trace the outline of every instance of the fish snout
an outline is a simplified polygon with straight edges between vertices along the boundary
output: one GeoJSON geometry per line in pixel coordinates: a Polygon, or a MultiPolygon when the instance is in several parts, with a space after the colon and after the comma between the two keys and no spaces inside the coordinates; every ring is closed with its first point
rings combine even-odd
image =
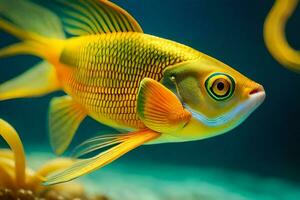
{"type": "Polygon", "coordinates": [[[266,96],[266,94],[263,86],[259,84],[255,84],[257,85],[251,89],[248,95],[249,95],[249,98],[254,100],[259,104],[263,102],[266,96]]]}

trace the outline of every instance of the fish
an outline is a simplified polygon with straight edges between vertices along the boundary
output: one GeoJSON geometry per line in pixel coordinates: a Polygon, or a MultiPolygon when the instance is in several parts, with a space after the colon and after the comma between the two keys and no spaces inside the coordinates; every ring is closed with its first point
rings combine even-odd
{"type": "Polygon", "coordinates": [[[265,20],[264,25],[264,40],[267,48],[272,56],[282,65],[288,69],[295,72],[300,73],[300,55],[299,51],[293,48],[289,43],[286,36],[285,30],[286,24],[293,13],[296,9],[299,2],[299,0],[276,0],[273,6],[269,12],[265,20]]]}
{"type": "Polygon", "coordinates": [[[67,95],[53,98],[50,103],[49,114],[49,136],[51,145],[55,153],[59,155],[65,152],[81,122],[88,116],[103,124],[121,131],[117,134],[99,135],[84,142],[74,150],[74,157],[79,159],[71,166],[48,177],[44,184],[51,185],[69,181],[103,167],[130,151],[142,145],[200,140],[226,133],[243,122],[265,99],[265,92],[263,87],[222,62],[188,46],[166,39],[144,33],[140,25],[127,11],[110,1],[98,0],[56,0],[55,11],[29,1],[19,0],[0,0],[0,28],[21,40],[20,42],[0,49],[0,57],[28,54],[42,58],[41,62],[19,76],[0,85],[0,100],[19,98],[39,97],[55,91],[63,90],[67,95]],[[99,150],[103,150],[94,157],[81,158],[99,150]]]}

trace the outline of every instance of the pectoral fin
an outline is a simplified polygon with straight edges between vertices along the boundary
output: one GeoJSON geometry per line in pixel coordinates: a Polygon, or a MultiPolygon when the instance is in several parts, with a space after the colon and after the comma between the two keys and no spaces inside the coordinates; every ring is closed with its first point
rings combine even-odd
{"type": "Polygon", "coordinates": [[[56,154],[62,154],[66,149],[70,143],[74,135],[80,124],[87,114],[85,110],[81,106],[81,105],[76,102],[69,96],[65,96],[61,97],[55,98],[50,102],[49,118],[50,140],[52,146],[56,154]]]}
{"type": "Polygon", "coordinates": [[[190,119],[191,113],[184,109],[183,105],[181,103],[174,93],[160,83],[154,80],[149,78],[144,78],[141,82],[138,94],[137,103],[137,111],[140,118],[144,123],[147,127],[158,132],[165,133],[171,132],[183,127],[190,119]]]}
{"type": "Polygon", "coordinates": [[[117,143],[117,145],[91,158],[79,160],[74,164],[70,167],[64,170],[54,174],[47,177],[43,185],[51,185],[69,181],[100,168],[110,163],[123,155],[133,149],[151,140],[158,138],[161,134],[150,130],[141,130],[143,131],[132,132],[127,134],[111,136],[104,136],[96,138],[86,142],[82,145],[80,149],[83,149],[76,155],[84,155],[87,153],[109,146],[113,145],[117,143]]]}

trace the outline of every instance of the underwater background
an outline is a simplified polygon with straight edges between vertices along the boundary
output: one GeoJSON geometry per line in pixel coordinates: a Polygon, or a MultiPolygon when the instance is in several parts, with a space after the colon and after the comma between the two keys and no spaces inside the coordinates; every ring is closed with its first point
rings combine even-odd
{"type": "MultiPolygon", "coordinates": [[[[106,193],[114,199],[138,199],[142,200],[167,199],[204,199],[282,199],[295,200],[300,199],[300,92],[300,75],[286,69],[276,62],[266,49],[263,39],[263,23],[274,1],[250,1],[228,0],[211,1],[203,0],[157,0],[129,1],[113,0],[136,18],[146,33],[173,40],[190,46],[222,61],[264,86],[267,96],[265,101],[246,121],[229,133],[208,139],[194,142],[162,144],[141,147],[132,151],[108,166],[81,179],[91,188],[91,192],[97,192],[106,193]]],[[[27,153],[32,156],[29,165],[44,161],[49,157],[53,157],[48,138],[47,116],[50,99],[55,96],[62,96],[62,91],[38,98],[12,100],[0,102],[0,117],[11,123],[18,131],[22,139],[27,153]]],[[[33,66],[40,59],[30,56],[18,56],[0,60],[0,83],[10,79],[33,66]]],[[[115,132],[115,131],[88,118],[84,122],[77,133],[70,149],[85,140],[98,134],[115,132]]],[[[300,49],[300,10],[299,5],[296,11],[288,22],[286,30],[289,42],[296,49],[300,49]]],[[[7,34],[0,32],[0,47],[4,46],[16,40],[7,34]]],[[[6,145],[2,142],[1,147],[6,145]]]]}

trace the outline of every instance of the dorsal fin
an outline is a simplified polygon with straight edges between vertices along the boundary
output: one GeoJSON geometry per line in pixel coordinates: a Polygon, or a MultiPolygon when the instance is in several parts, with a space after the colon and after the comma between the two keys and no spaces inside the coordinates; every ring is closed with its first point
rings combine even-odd
{"type": "Polygon", "coordinates": [[[120,32],[143,32],[137,21],[126,11],[118,6],[106,0],[57,0],[62,6],[62,14],[63,22],[66,32],[72,35],[85,35],[105,33],[120,32]]]}

